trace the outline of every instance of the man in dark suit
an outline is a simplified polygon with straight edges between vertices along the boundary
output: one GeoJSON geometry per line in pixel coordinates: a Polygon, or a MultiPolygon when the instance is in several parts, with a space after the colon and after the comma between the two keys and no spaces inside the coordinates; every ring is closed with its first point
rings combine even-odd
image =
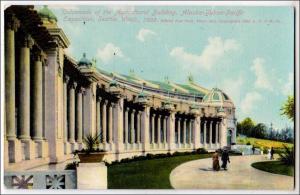
{"type": "Polygon", "coordinates": [[[230,164],[229,154],[227,150],[228,149],[224,149],[222,153],[221,159],[222,161],[222,166],[221,167],[225,170],[227,170],[227,162],[229,162],[230,164]]]}

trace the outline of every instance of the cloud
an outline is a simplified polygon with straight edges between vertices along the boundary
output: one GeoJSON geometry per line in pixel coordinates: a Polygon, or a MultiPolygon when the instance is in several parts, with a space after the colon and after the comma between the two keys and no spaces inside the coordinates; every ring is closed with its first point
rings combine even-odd
{"type": "Polygon", "coordinates": [[[294,75],[291,71],[288,75],[287,81],[286,82],[283,86],[282,89],[282,93],[285,95],[289,95],[293,94],[294,86],[294,75]]]}
{"type": "Polygon", "coordinates": [[[272,84],[271,79],[267,73],[264,66],[265,62],[266,61],[262,58],[255,58],[253,61],[253,66],[252,64],[251,69],[255,74],[256,76],[255,87],[259,89],[267,89],[271,91],[273,90],[273,88],[272,84]]]}
{"type": "Polygon", "coordinates": [[[241,95],[241,90],[244,83],[244,77],[243,79],[242,75],[238,75],[240,76],[236,78],[229,78],[224,80],[221,84],[221,88],[233,101],[235,105],[239,104],[240,103],[241,95]]]}
{"type": "Polygon", "coordinates": [[[250,114],[254,107],[257,106],[257,103],[262,100],[262,95],[255,91],[251,91],[253,92],[248,92],[243,100],[242,99],[241,106],[241,111],[245,114],[250,114]]]}
{"type": "Polygon", "coordinates": [[[175,58],[177,60],[182,63],[183,66],[188,69],[201,67],[207,70],[211,69],[211,67],[218,63],[220,59],[221,59],[227,54],[233,51],[235,51],[239,49],[239,45],[237,41],[234,39],[226,39],[224,40],[220,37],[211,37],[209,38],[208,39],[208,43],[205,47],[201,54],[199,55],[186,52],[184,48],[182,47],[176,47],[171,50],[170,55],[170,56],[175,58]]]}
{"type": "Polygon", "coordinates": [[[109,63],[112,59],[117,57],[118,58],[123,58],[124,56],[122,50],[118,47],[116,46],[112,43],[108,43],[103,47],[105,48],[99,48],[97,51],[97,57],[101,59],[101,61],[105,64],[109,63]]]}
{"type": "Polygon", "coordinates": [[[145,42],[146,39],[152,36],[158,35],[153,31],[148,29],[141,28],[143,29],[140,29],[136,37],[139,41],[144,42],[145,42]]]}

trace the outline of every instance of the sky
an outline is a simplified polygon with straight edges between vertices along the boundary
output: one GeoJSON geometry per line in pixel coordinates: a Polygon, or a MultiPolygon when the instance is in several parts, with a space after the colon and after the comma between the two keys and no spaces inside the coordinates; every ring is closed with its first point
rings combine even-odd
{"type": "Polygon", "coordinates": [[[221,89],[230,96],[236,107],[236,116],[239,122],[246,117],[250,117],[257,123],[261,122],[267,125],[273,124],[276,129],[294,125],[285,117],[280,115],[280,108],[289,95],[293,95],[294,83],[294,20],[292,7],[243,7],[233,6],[229,7],[213,6],[120,6],[48,5],[58,19],[58,24],[64,31],[71,43],[67,50],[68,54],[78,60],[86,53],[88,59],[96,58],[98,68],[123,74],[129,74],[130,70],[134,70],[135,74],[145,79],[163,81],[167,76],[170,81],[177,83],[186,83],[188,75],[192,75],[195,81],[202,86],[209,89],[216,87],[221,89]]]}

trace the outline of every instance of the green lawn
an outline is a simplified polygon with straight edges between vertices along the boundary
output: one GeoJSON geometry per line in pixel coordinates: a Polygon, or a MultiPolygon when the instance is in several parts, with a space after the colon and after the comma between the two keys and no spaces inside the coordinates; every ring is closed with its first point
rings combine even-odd
{"type": "Polygon", "coordinates": [[[272,173],[279,174],[283,175],[294,176],[294,168],[295,167],[286,165],[279,161],[266,161],[262,162],[257,162],[252,164],[251,166],[260,170],[272,173]]]}
{"type": "Polygon", "coordinates": [[[173,169],[184,162],[194,160],[211,157],[211,154],[192,154],[194,155],[177,156],[158,159],[144,160],[119,164],[115,164],[108,166],[108,189],[170,189],[172,188],[170,184],[169,177],[170,174],[173,169]]]}

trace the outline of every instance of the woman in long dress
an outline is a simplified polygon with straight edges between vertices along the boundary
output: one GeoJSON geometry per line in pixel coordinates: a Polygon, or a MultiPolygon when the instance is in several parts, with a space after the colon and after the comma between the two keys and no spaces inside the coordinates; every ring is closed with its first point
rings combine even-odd
{"type": "Polygon", "coordinates": [[[215,171],[219,171],[220,169],[219,160],[219,156],[217,152],[215,152],[212,157],[213,163],[213,170],[215,171]]]}

